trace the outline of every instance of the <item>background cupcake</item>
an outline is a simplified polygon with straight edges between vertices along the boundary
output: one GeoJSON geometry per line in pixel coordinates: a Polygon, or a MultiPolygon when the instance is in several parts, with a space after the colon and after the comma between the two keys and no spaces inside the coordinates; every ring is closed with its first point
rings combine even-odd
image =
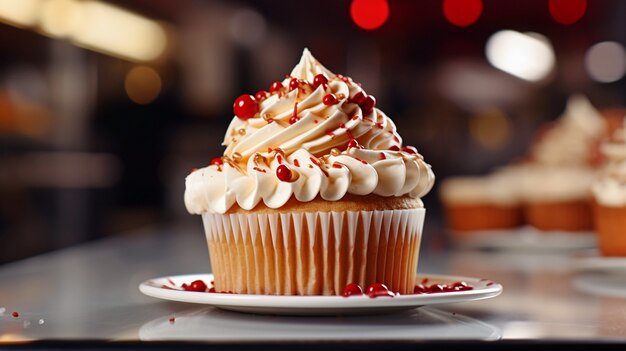
{"type": "Polygon", "coordinates": [[[593,228],[590,197],[590,189],[594,176],[594,166],[597,161],[597,147],[607,135],[609,128],[607,121],[591,104],[583,95],[574,95],[568,100],[565,112],[556,122],[541,133],[531,148],[530,163],[525,172],[524,177],[522,194],[525,205],[525,218],[529,224],[540,230],[587,231],[593,228]]]}
{"type": "Polygon", "coordinates": [[[446,219],[450,228],[455,234],[463,236],[469,234],[473,231],[514,228],[523,224],[522,208],[518,192],[519,183],[517,173],[512,166],[487,176],[467,177],[454,177],[446,179],[442,184],[440,190],[440,197],[444,206],[446,219]]]}
{"type": "Polygon", "coordinates": [[[404,147],[392,121],[376,107],[376,100],[350,78],[331,73],[305,50],[300,62],[286,79],[272,84],[268,92],[260,91],[255,96],[242,95],[234,102],[235,117],[228,128],[223,145],[227,147],[224,156],[213,160],[210,166],[191,173],[186,180],[185,203],[190,213],[203,215],[216,290],[240,293],[295,295],[332,295],[341,293],[345,285],[354,282],[364,287],[374,282],[384,283],[393,291],[407,293],[413,290],[421,232],[425,211],[420,198],[431,189],[435,177],[414,147],[404,147]]]}
{"type": "Polygon", "coordinates": [[[619,130],[613,142],[603,145],[602,152],[607,161],[604,167],[593,184],[592,188],[594,199],[594,209],[595,223],[599,239],[600,252],[606,256],[626,256],[626,144],[624,140],[624,130],[619,130]]]}

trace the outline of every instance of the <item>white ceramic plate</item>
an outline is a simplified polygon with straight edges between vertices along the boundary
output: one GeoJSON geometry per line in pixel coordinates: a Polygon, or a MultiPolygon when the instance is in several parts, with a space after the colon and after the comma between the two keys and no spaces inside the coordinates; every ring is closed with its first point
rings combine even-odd
{"type": "Polygon", "coordinates": [[[591,232],[577,232],[549,231],[543,232],[531,227],[523,227],[518,229],[482,231],[478,232],[465,234],[463,239],[458,240],[458,245],[464,248],[479,249],[507,250],[526,251],[552,251],[575,250],[593,248],[597,246],[597,241],[595,233],[591,232]]]}
{"type": "Polygon", "coordinates": [[[457,281],[463,281],[473,286],[474,290],[428,294],[416,294],[371,298],[364,296],[352,296],[347,298],[340,296],[286,296],[207,293],[176,290],[161,287],[170,280],[178,286],[198,279],[208,282],[213,280],[213,274],[197,274],[157,278],[148,280],[140,284],[139,288],[141,292],[149,296],[167,300],[211,305],[224,309],[242,312],[282,315],[324,315],[369,314],[384,313],[414,308],[426,305],[443,304],[485,299],[497,296],[502,292],[502,286],[497,283],[482,279],[462,277],[423,274],[417,276],[417,282],[428,278],[429,284],[438,283],[452,284],[457,281]]]}
{"type": "Polygon", "coordinates": [[[602,272],[616,274],[622,274],[626,275],[626,257],[609,257],[597,256],[593,256],[581,257],[574,259],[574,266],[577,270],[581,271],[602,272]]]}

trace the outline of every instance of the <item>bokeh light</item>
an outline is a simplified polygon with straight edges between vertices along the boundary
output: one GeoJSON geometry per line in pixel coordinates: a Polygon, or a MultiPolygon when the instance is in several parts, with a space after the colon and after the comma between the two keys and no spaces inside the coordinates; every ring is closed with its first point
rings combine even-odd
{"type": "Polygon", "coordinates": [[[478,20],[483,10],[482,0],[444,0],[442,6],[444,15],[449,22],[457,26],[463,27],[470,26],[478,20]]]}
{"type": "Polygon", "coordinates": [[[555,21],[561,24],[568,25],[573,24],[580,20],[584,15],[586,11],[587,5],[587,0],[549,0],[549,11],[551,15],[555,21]]]}
{"type": "Polygon", "coordinates": [[[587,52],[585,56],[585,67],[590,77],[594,80],[600,82],[607,83],[616,81],[622,78],[626,72],[626,51],[620,43],[611,41],[605,41],[593,45],[587,52]]]}
{"type": "Polygon", "coordinates": [[[15,25],[24,26],[28,26],[33,25],[37,22],[40,10],[43,0],[21,0],[17,1],[13,0],[0,0],[0,18],[4,19],[15,25]]]}
{"type": "Polygon", "coordinates": [[[161,78],[155,70],[146,66],[137,66],[130,70],[126,76],[125,81],[125,90],[129,98],[134,102],[138,104],[147,104],[155,100],[158,96],[160,94],[162,85],[161,78]]]}
{"type": "Polygon", "coordinates": [[[74,0],[49,0],[41,7],[41,17],[40,21],[41,29],[47,34],[56,37],[64,37],[70,35],[73,31],[77,30],[81,20],[81,2],[74,0]]]}
{"type": "Polygon", "coordinates": [[[351,17],[356,25],[366,30],[373,30],[382,26],[387,20],[389,16],[389,3],[385,0],[353,0],[350,9],[351,17]]]}
{"type": "Polygon", "coordinates": [[[510,139],[511,135],[511,125],[506,115],[500,110],[496,108],[488,108],[478,112],[470,119],[469,128],[470,134],[472,137],[479,145],[488,150],[496,150],[500,149],[506,145],[510,139]]]}
{"type": "Polygon", "coordinates": [[[522,79],[530,81],[539,81],[547,77],[553,71],[555,64],[555,56],[553,48],[549,40],[545,37],[539,34],[533,33],[522,33],[510,30],[503,30],[495,33],[488,39],[486,46],[486,55],[489,62],[495,67],[503,71],[522,79]]]}

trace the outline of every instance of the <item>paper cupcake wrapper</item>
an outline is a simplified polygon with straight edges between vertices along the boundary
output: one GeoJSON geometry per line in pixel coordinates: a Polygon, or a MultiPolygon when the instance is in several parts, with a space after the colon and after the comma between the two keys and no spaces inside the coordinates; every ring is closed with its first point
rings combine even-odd
{"type": "Polygon", "coordinates": [[[392,291],[403,293],[413,293],[419,248],[425,213],[425,209],[407,209],[403,210],[288,213],[274,214],[218,214],[206,213],[202,215],[214,277],[214,285],[217,291],[253,294],[294,295],[340,295],[346,285],[354,282],[364,287],[375,282],[385,283],[392,291]]]}

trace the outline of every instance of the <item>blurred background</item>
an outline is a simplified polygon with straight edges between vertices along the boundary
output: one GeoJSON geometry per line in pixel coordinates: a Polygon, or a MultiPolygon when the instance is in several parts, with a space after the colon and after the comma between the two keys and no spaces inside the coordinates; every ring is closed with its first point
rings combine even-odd
{"type": "MultiPolygon", "coordinates": [[[[406,144],[415,145],[431,164],[439,180],[455,174],[483,174],[525,154],[534,135],[544,122],[556,119],[564,110],[566,97],[580,91],[601,111],[625,105],[626,37],[626,1],[614,0],[536,0],[514,1],[488,0],[335,0],[302,2],[282,0],[217,1],[185,0],[0,0],[0,263],[139,228],[188,221],[201,228],[200,218],[186,214],[183,202],[184,178],[192,168],[204,166],[224,150],[219,145],[232,115],[232,103],[239,94],[261,91],[290,72],[305,46],[332,71],[351,76],[379,100],[377,106],[395,121],[406,144]]],[[[429,212],[427,233],[434,241],[443,224],[436,189],[424,199],[429,212]]]]}

